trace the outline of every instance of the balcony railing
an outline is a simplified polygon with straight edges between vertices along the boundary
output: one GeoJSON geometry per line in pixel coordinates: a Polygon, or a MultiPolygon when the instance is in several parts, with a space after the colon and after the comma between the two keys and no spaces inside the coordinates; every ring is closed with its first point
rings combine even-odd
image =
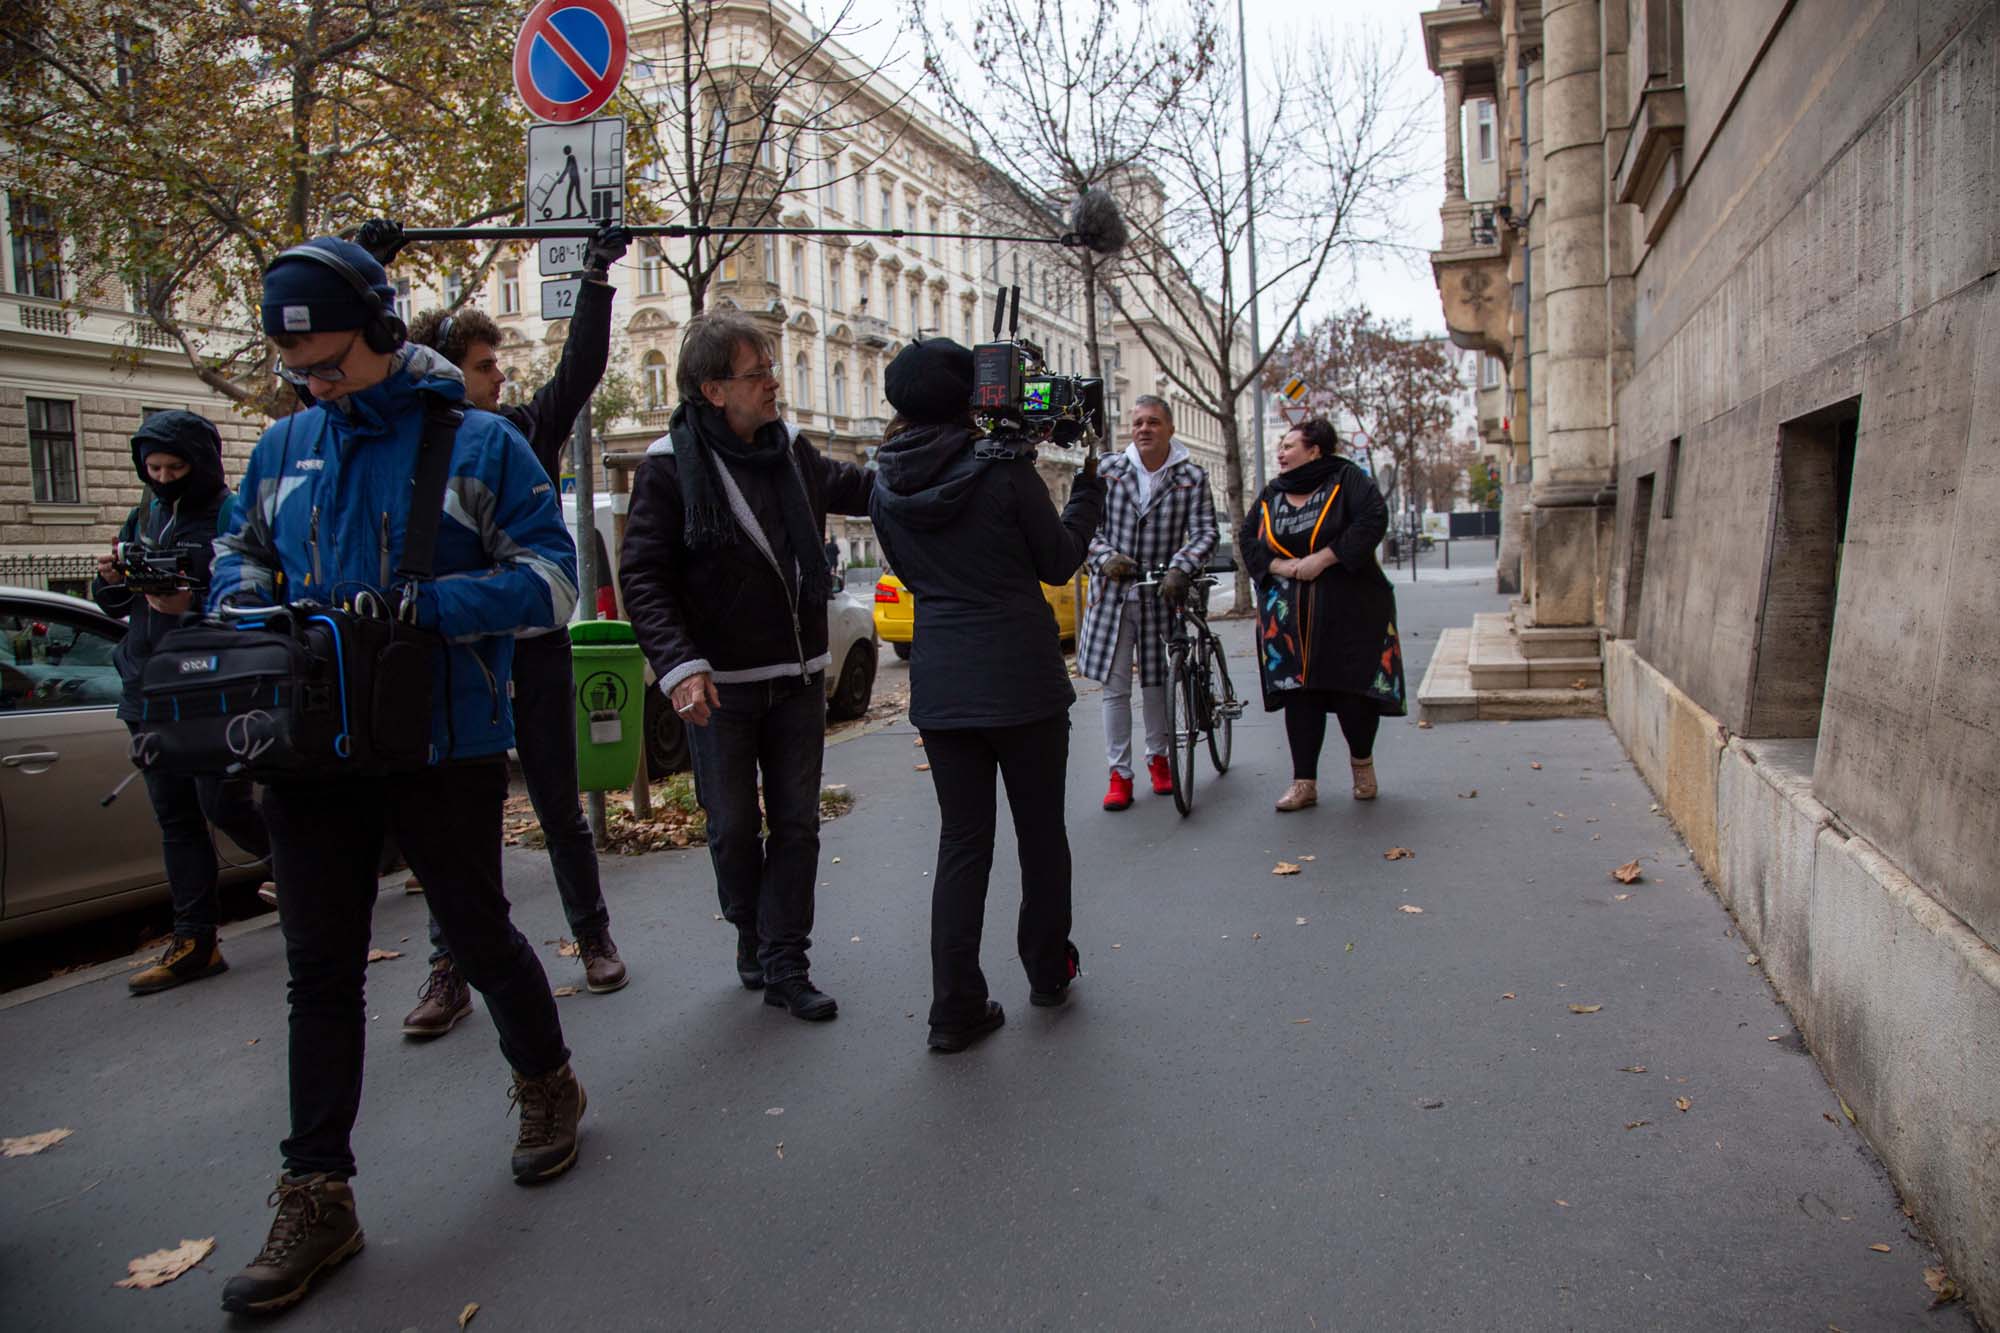
{"type": "Polygon", "coordinates": [[[876,316],[860,315],[852,321],[853,330],[858,340],[864,345],[878,348],[885,347],[895,338],[895,330],[884,320],[876,316]]]}

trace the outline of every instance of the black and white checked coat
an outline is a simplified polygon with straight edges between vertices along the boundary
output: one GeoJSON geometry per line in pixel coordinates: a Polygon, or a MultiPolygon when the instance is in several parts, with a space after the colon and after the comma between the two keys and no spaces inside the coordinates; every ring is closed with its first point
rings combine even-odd
{"type": "Polygon", "coordinates": [[[1118,553],[1130,556],[1144,572],[1170,563],[1192,576],[1200,574],[1217,539],[1217,522],[1206,470],[1186,457],[1167,466],[1154,479],[1147,506],[1141,510],[1135,464],[1127,453],[1104,459],[1099,472],[1107,487],[1104,519],[1090,545],[1086,562],[1091,575],[1089,598],[1078,646],[1079,675],[1101,681],[1108,677],[1124,614],[1135,608],[1140,616],[1135,644],[1142,687],[1166,684],[1166,665],[1161,643],[1165,620],[1157,588],[1142,588],[1136,603],[1125,600],[1131,583],[1102,576],[1103,563],[1118,553]]]}

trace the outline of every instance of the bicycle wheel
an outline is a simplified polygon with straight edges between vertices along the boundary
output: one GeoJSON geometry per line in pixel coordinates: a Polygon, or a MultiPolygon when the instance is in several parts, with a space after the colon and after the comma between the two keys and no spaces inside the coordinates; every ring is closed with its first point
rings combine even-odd
{"type": "Polygon", "coordinates": [[[1185,816],[1190,812],[1193,801],[1194,769],[1194,750],[1198,733],[1198,722],[1193,707],[1193,684],[1184,655],[1176,652],[1171,658],[1166,693],[1167,734],[1169,743],[1168,759],[1174,802],[1181,815],[1185,816]]]}
{"type": "Polygon", "coordinates": [[[1208,749],[1217,774],[1227,772],[1232,752],[1233,720],[1238,708],[1220,642],[1210,638],[1208,660],[1212,670],[1209,680],[1209,716],[1208,749]]]}

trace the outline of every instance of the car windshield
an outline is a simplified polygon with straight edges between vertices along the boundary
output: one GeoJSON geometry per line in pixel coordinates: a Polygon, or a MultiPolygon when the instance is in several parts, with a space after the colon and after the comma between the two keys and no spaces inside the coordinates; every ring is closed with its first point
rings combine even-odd
{"type": "Polygon", "coordinates": [[[123,686],[112,658],[117,639],[100,628],[64,619],[59,614],[17,606],[0,611],[0,709],[10,710],[117,705],[123,686]]]}

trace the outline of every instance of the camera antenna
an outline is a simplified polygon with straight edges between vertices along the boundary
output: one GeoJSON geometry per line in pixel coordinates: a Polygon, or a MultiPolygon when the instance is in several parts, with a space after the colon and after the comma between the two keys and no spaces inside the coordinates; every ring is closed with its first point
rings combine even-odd
{"type": "Polygon", "coordinates": [[[1003,285],[999,290],[997,294],[992,336],[994,341],[999,341],[1003,332],[1007,302],[1007,288],[1003,285]]]}
{"type": "Polygon", "coordinates": [[[1018,284],[1011,288],[1012,297],[1011,312],[1009,327],[1009,338],[1018,338],[1019,330],[1019,306],[1021,289],[1018,284]]]}

